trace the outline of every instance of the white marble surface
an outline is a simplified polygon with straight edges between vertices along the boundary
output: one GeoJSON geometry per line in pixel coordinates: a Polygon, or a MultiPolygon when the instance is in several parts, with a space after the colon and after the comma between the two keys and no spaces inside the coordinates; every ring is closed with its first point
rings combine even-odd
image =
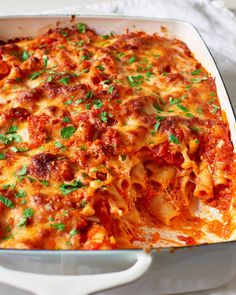
{"type": "MultiPolygon", "coordinates": [[[[0,0],[0,15],[18,15],[23,14],[42,13],[46,11],[62,10],[66,7],[70,7],[77,6],[95,4],[100,4],[115,1],[107,0],[58,0],[54,1],[42,0],[38,1],[28,0],[0,0]]],[[[220,58],[220,68],[222,65],[223,73],[223,77],[225,81],[231,97],[236,97],[236,74],[232,75],[232,73],[227,71],[225,66],[223,64],[230,65],[231,61],[229,56],[222,55],[224,59],[220,58]]],[[[185,293],[185,295],[236,295],[236,277],[231,282],[224,286],[223,287],[212,290],[200,292],[196,292],[189,294],[185,293]]],[[[14,289],[9,289],[9,293],[2,292],[0,287],[0,295],[15,295],[20,294],[25,295],[30,293],[23,292],[19,292],[14,289]]],[[[225,0],[225,3],[228,7],[236,10],[236,0],[225,0]]],[[[116,0],[124,2],[126,0],[116,0]]],[[[109,293],[112,294],[112,291],[109,293]]],[[[148,291],[146,294],[148,295],[148,291]]],[[[235,29],[236,32],[236,26],[235,29]]]]}

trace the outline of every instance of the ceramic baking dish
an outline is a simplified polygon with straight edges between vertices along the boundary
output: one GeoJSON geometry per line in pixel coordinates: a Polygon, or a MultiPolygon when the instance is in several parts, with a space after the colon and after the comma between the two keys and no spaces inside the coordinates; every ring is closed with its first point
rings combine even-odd
{"type": "MultiPolygon", "coordinates": [[[[88,251],[40,251],[18,250],[0,250],[0,282],[25,290],[24,291],[0,284],[0,294],[29,294],[26,290],[38,294],[59,295],[63,294],[78,295],[104,291],[98,294],[123,294],[152,295],[178,293],[214,288],[227,283],[236,273],[236,247],[233,241],[219,243],[210,237],[205,241],[211,244],[191,247],[153,249],[147,253],[142,250],[88,251]],[[126,284],[128,285],[109,291],[105,290],[126,284]]],[[[70,26],[78,22],[84,22],[99,33],[104,34],[111,31],[122,34],[126,29],[133,30],[142,30],[148,33],[158,32],[172,38],[177,38],[185,42],[195,56],[212,75],[215,79],[221,107],[226,111],[230,127],[233,144],[236,145],[235,119],[231,104],[220,75],[211,55],[198,32],[191,24],[177,20],[103,16],[88,16],[82,15],[74,17],[53,15],[54,16],[1,17],[0,22],[0,40],[39,35],[45,32],[50,28],[70,26]],[[162,27],[166,28],[168,32],[162,33],[162,27]]]]}

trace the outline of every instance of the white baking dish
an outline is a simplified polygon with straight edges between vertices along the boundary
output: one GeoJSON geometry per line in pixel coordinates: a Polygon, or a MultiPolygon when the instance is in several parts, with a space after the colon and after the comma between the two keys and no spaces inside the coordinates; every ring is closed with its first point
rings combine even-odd
{"type": "MultiPolygon", "coordinates": [[[[40,251],[18,250],[0,250],[0,281],[4,283],[40,294],[58,295],[67,293],[71,295],[78,294],[89,294],[129,283],[128,285],[98,294],[123,294],[152,295],[178,293],[214,288],[227,283],[236,273],[236,248],[234,242],[226,242],[192,247],[185,247],[171,251],[165,248],[160,251],[154,249],[148,254],[141,250],[95,251],[40,251]]],[[[92,16],[78,16],[72,21],[70,17],[64,16],[29,16],[25,17],[4,17],[0,19],[0,39],[13,39],[17,37],[33,36],[43,33],[49,28],[53,28],[57,26],[69,26],[77,22],[85,22],[99,33],[106,34],[111,31],[123,33],[125,29],[135,30],[140,29],[148,33],[161,32],[162,25],[168,29],[167,36],[179,38],[186,43],[195,56],[210,73],[215,77],[218,94],[222,108],[226,111],[231,131],[232,141],[236,147],[235,119],[230,102],[219,72],[204,42],[195,28],[189,23],[173,20],[135,18],[128,17],[92,16]]],[[[26,291],[17,291],[8,286],[0,284],[0,294],[26,294],[26,291]]]]}

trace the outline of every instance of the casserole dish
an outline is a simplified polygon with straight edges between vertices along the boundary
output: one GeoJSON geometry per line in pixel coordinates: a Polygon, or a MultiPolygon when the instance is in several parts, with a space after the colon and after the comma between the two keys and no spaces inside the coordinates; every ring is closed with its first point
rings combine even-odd
{"type": "MultiPolygon", "coordinates": [[[[211,245],[197,246],[190,250],[186,246],[171,254],[170,249],[162,249],[159,254],[155,249],[148,254],[140,250],[104,251],[93,252],[73,251],[43,251],[1,250],[1,256],[0,281],[41,294],[64,294],[66,289],[72,294],[88,294],[132,282],[142,276],[153,262],[150,271],[135,284],[113,291],[114,294],[133,292],[140,294],[163,294],[174,293],[212,288],[224,284],[234,275],[234,243],[216,243],[211,245]],[[87,274],[82,276],[68,275],[80,269],[87,274]],[[89,275],[90,269],[106,273],[89,275]],[[48,274],[41,274],[29,273],[24,271],[43,272],[48,274]],[[50,274],[55,272],[55,268],[57,273],[65,274],[65,276],[50,274]],[[31,269],[21,268],[28,264],[31,269]],[[7,268],[12,266],[17,270],[11,270],[7,268]],[[18,260],[21,265],[16,265],[18,260]]],[[[161,32],[162,26],[168,30],[163,33],[172,38],[177,38],[185,42],[195,56],[202,64],[215,78],[222,110],[226,110],[232,137],[232,141],[235,145],[236,140],[234,132],[234,115],[222,81],[217,69],[204,43],[195,29],[187,23],[171,20],[150,20],[131,18],[97,17],[86,16],[75,18],[56,16],[48,17],[2,18],[0,24],[1,30],[0,39],[13,39],[18,37],[39,35],[49,29],[58,26],[69,26],[79,21],[87,24],[103,35],[108,31],[113,31],[121,33],[126,29],[135,30],[139,29],[148,33],[161,32]]],[[[219,241],[209,236],[205,242],[213,243],[219,241]]],[[[175,233],[167,232],[169,236],[175,233]]]]}

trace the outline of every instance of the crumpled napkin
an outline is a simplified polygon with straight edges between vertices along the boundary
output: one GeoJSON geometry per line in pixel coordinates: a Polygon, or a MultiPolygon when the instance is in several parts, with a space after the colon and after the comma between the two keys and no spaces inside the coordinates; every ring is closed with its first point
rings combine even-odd
{"type": "Polygon", "coordinates": [[[144,16],[179,19],[191,22],[200,32],[207,44],[216,61],[224,80],[230,97],[236,111],[236,17],[233,12],[227,9],[222,0],[213,0],[215,1],[206,0],[128,0],[112,1],[88,5],[69,6],[62,9],[57,9],[45,12],[46,13],[69,13],[78,14],[85,13],[112,14],[136,16],[144,16]]]}

